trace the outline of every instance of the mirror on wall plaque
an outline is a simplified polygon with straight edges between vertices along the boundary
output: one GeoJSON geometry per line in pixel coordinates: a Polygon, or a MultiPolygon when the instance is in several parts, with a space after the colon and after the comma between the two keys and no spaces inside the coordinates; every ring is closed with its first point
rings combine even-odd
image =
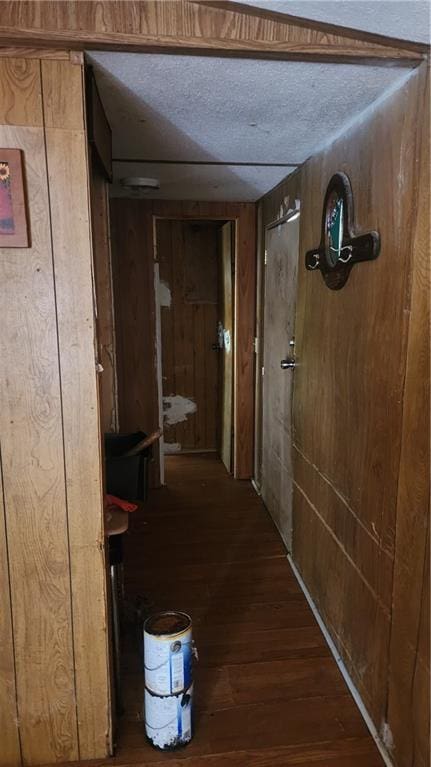
{"type": "Polygon", "coordinates": [[[332,176],[327,188],[323,206],[321,240],[318,248],[306,252],[305,263],[306,269],[312,271],[319,269],[327,286],[332,289],[337,290],[344,286],[355,263],[372,260],[378,256],[380,249],[380,241],[379,234],[373,231],[362,235],[355,235],[353,229],[353,197],[349,177],[345,174],[340,172],[332,176]]]}

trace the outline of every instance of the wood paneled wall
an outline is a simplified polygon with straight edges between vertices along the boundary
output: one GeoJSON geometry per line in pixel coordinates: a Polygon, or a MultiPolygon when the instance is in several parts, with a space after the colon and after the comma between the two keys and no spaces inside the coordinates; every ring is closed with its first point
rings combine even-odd
{"type": "Polygon", "coordinates": [[[350,61],[353,57],[358,61],[392,60],[397,63],[420,59],[424,46],[406,41],[402,42],[363,32],[343,30],[333,25],[319,23],[248,7],[244,9],[240,3],[179,0],[111,0],[102,4],[89,0],[34,0],[27,2],[14,0],[3,4],[0,28],[0,36],[9,46],[18,40],[21,45],[48,44],[52,46],[82,49],[108,49],[203,53],[293,59],[350,61]]]}
{"type": "Polygon", "coordinates": [[[99,378],[100,415],[102,432],[114,432],[118,430],[116,363],[115,330],[113,298],[113,287],[111,263],[110,232],[108,184],[93,151],[92,155],[90,184],[91,204],[91,222],[92,226],[94,271],[97,313],[97,322],[98,361],[102,367],[99,378]]]}
{"type": "Polygon", "coordinates": [[[0,689],[1,732],[0,765],[10,767],[105,756],[110,728],[102,494],[97,387],[94,352],[94,326],[86,144],[83,106],[82,67],[63,60],[5,58],[0,61],[0,146],[23,149],[31,240],[30,249],[0,249],[1,313],[1,408],[0,412],[2,496],[0,531],[0,566],[2,577],[0,689]]]}
{"type": "Polygon", "coordinates": [[[429,443],[429,275],[428,130],[420,118],[427,114],[426,68],[424,64],[400,90],[329,148],[309,160],[297,174],[262,200],[264,223],[276,218],[286,196],[301,198],[301,223],[294,394],[294,478],[293,557],[378,731],[398,767],[425,767],[429,762],[429,643],[428,639],[429,443]],[[304,267],[305,252],[319,243],[324,193],[329,179],[337,171],[344,171],[351,178],[355,207],[355,223],[359,230],[379,230],[382,247],[377,261],[355,266],[343,290],[329,291],[318,272],[307,272],[304,267]]]}
{"type": "Polygon", "coordinates": [[[419,94],[417,115],[422,117],[416,128],[416,161],[414,187],[411,199],[411,267],[409,276],[408,329],[401,440],[400,468],[398,482],[391,636],[389,665],[390,669],[388,708],[387,718],[395,740],[396,756],[399,765],[429,766],[430,731],[430,580],[429,557],[430,549],[429,530],[430,418],[430,218],[430,164],[429,71],[424,100],[420,89],[419,94]]]}
{"type": "MultiPolygon", "coordinates": [[[[219,353],[211,347],[217,340],[217,321],[222,318],[218,305],[218,262],[221,256],[218,252],[218,228],[209,222],[194,223],[168,220],[157,220],[156,227],[157,257],[159,264],[160,281],[170,301],[161,303],[161,340],[163,397],[180,396],[192,401],[197,410],[188,414],[185,419],[170,424],[164,421],[164,445],[175,444],[174,450],[215,450],[219,448],[220,413],[219,392],[219,353]]],[[[164,411],[168,417],[170,412],[164,406],[164,411]]]]}
{"type": "MultiPolygon", "coordinates": [[[[119,431],[125,432],[141,430],[149,434],[159,428],[159,409],[156,370],[156,324],[154,282],[153,227],[151,207],[148,203],[131,199],[111,200],[111,233],[117,363],[119,431]]],[[[158,486],[160,481],[157,451],[153,450],[156,463],[151,470],[151,484],[158,486]]]]}
{"type": "MultiPolygon", "coordinates": [[[[112,241],[118,369],[118,391],[120,430],[143,428],[146,432],[158,428],[159,414],[156,369],[154,270],[154,218],[225,220],[231,219],[236,221],[235,341],[234,468],[235,477],[243,479],[251,477],[253,469],[254,393],[254,351],[256,271],[256,206],[251,203],[218,203],[208,202],[146,201],[117,198],[111,201],[112,241]]],[[[154,478],[156,483],[159,478],[157,472],[154,478]]]]}

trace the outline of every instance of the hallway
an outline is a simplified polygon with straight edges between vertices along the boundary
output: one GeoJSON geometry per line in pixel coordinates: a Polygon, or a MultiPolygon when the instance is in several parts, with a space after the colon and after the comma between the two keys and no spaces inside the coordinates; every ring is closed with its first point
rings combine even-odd
{"type": "Polygon", "coordinates": [[[383,762],[336,665],[287,560],[283,544],[271,520],[249,482],[233,481],[214,454],[170,456],[166,461],[166,487],[151,491],[147,505],[132,517],[124,548],[126,600],[129,604],[142,597],[151,612],[167,609],[184,610],[191,615],[200,662],[195,667],[195,737],[187,748],[173,753],[160,753],[146,743],[142,718],[143,678],[137,630],[129,630],[124,655],[123,692],[125,712],[121,720],[115,761],[190,767],[277,767],[295,765],[322,767],[380,767],[383,762]]]}

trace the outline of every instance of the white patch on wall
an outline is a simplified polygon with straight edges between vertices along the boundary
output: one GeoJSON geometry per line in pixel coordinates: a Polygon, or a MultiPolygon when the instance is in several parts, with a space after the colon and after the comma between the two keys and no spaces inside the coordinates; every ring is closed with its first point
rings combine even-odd
{"type": "Polygon", "coordinates": [[[168,284],[164,281],[162,279],[159,283],[159,302],[161,307],[170,307],[172,299],[171,295],[171,291],[168,284]]]}
{"type": "Polygon", "coordinates": [[[392,732],[388,722],[383,721],[381,729],[381,738],[384,745],[388,752],[391,753],[394,747],[394,742],[392,732]]]}
{"type": "Polygon", "coordinates": [[[231,340],[230,331],[225,329],[224,332],[224,347],[227,353],[230,353],[231,349],[231,340]]]}
{"type": "Polygon", "coordinates": [[[174,454],[181,452],[181,444],[179,443],[170,443],[164,442],[163,451],[165,455],[174,454]]]}
{"type": "Polygon", "coordinates": [[[174,425],[178,423],[186,421],[188,416],[196,412],[197,406],[193,400],[180,395],[164,396],[163,399],[163,409],[164,423],[167,425],[174,425]]]}

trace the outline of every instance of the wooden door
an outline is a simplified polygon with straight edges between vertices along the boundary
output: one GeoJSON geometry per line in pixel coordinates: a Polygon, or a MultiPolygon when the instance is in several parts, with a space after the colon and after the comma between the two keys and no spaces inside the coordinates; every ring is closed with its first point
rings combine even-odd
{"type": "Polygon", "coordinates": [[[192,221],[158,220],[157,225],[157,250],[160,277],[159,292],[161,330],[164,443],[165,452],[214,451],[218,449],[219,436],[218,431],[219,418],[218,391],[219,386],[218,359],[220,355],[214,347],[217,339],[218,297],[218,246],[217,237],[218,225],[208,221],[192,221]]]}
{"type": "Polygon", "coordinates": [[[288,549],[291,550],[292,532],[292,401],[294,369],[281,369],[281,360],[294,357],[294,346],[289,345],[294,335],[297,271],[299,236],[299,217],[267,230],[266,237],[264,307],[263,397],[262,412],[262,452],[261,489],[262,497],[276,524],[288,549]]]}
{"type": "Polygon", "coordinates": [[[223,334],[221,351],[222,355],[222,408],[221,443],[220,452],[221,458],[228,472],[232,472],[233,404],[233,342],[234,338],[233,321],[234,316],[233,303],[234,227],[233,222],[228,222],[222,226],[221,235],[222,287],[221,307],[222,311],[221,328],[223,334]]]}

